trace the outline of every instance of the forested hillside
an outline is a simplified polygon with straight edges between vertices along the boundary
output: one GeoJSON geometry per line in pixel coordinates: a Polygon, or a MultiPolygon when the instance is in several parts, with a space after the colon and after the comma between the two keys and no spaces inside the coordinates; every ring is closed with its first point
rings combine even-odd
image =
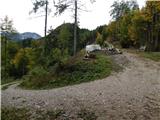
{"type": "MultiPolygon", "coordinates": [[[[159,20],[160,12],[160,2],[146,2],[146,6],[140,9],[135,1],[122,1],[120,2],[115,2],[111,7],[110,13],[112,17],[112,21],[107,25],[100,26],[95,29],[96,30],[90,31],[86,29],[80,29],[77,25],[77,52],[84,48],[87,44],[95,43],[100,44],[101,47],[107,47],[106,42],[112,43],[116,43],[120,44],[122,48],[128,48],[130,47],[139,48],[144,45],[146,51],[160,51],[160,18],[159,20]]],[[[31,39],[27,39],[22,41],[17,42],[10,40],[4,36],[2,36],[2,69],[2,84],[5,79],[15,79],[20,78],[25,75],[29,73],[29,71],[37,67],[40,67],[46,71],[51,67],[55,66],[56,70],[63,66],[68,59],[73,55],[74,49],[73,45],[74,41],[74,24],[69,23],[65,23],[53,30],[50,30],[47,36],[35,41],[31,39]]],[[[15,28],[12,27],[13,23],[7,19],[6,22],[11,23],[10,28],[7,28],[9,33],[15,34],[16,32],[15,28]]],[[[5,24],[3,24],[4,29],[5,29],[5,24]]]]}
{"type": "MultiPolygon", "coordinates": [[[[34,8],[29,12],[39,14],[44,13],[45,17],[41,20],[44,22],[44,37],[40,37],[39,34],[27,32],[20,34],[13,25],[13,21],[6,16],[0,24],[1,31],[1,86],[2,92],[1,96],[2,100],[1,116],[2,120],[160,120],[160,33],[160,1],[154,1],[148,0],[144,6],[140,8],[136,0],[124,0],[118,1],[107,0],[106,4],[113,3],[108,12],[112,18],[107,25],[105,24],[91,30],[88,28],[80,28],[81,21],[79,12],[85,5],[81,4],[81,0],[32,0],[34,8]],[[53,29],[47,30],[48,25],[47,20],[51,12],[55,11],[54,15],[58,17],[66,10],[71,10],[72,14],[74,10],[74,22],[70,23],[64,23],[53,29]]],[[[83,19],[87,21],[92,25],[93,19],[96,19],[100,26],[101,18],[96,15],[90,19],[87,17],[83,19]]],[[[94,0],[88,0],[87,4],[97,2],[101,5],[98,9],[101,10],[105,2],[94,0]]],[[[43,29],[38,25],[38,29],[43,29]]],[[[53,19],[52,24],[56,23],[53,19]]],[[[7,4],[5,8],[9,9],[7,4]]]]}
{"type": "MultiPolygon", "coordinates": [[[[50,31],[49,35],[43,38],[37,39],[39,40],[28,39],[20,41],[15,41],[11,40],[3,35],[1,40],[2,46],[1,51],[2,49],[2,83],[6,81],[8,80],[6,79],[15,79],[20,78],[25,75],[31,70],[36,67],[39,67],[46,70],[46,72],[48,68],[52,66],[64,64],[72,55],[73,57],[73,28],[74,28],[73,24],[67,23],[65,23],[55,29],[50,31]]],[[[78,32],[78,40],[77,47],[78,51],[79,51],[84,48],[87,44],[92,43],[95,41],[95,37],[97,37],[93,35],[93,32],[86,29],[81,29],[77,26],[78,32]]]]}

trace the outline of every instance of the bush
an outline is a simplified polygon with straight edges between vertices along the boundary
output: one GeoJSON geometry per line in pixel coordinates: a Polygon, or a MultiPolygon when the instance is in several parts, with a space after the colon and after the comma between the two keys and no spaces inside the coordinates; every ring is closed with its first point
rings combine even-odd
{"type": "Polygon", "coordinates": [[[39,66],[41,67],[36,67],[29,72],[29,74],[24,76],[23,79],[24,80],[21,84],[21,86],[27,88],[31,88],[35,89],[42,88],[48,84],[51,79],[51,76],[48,71],[46,71],[43,67],[39,66]]]}
{"type": "Polygon", "coordinates": [[[120,43],[123,49],[124,48],[129,48],[131,44],[132,43],[128,40],[121,40],[120,43]]]}
{"type": "Polygon", "coordinates": [[[27,88],[38,89],[53,88],[57,87],[61,87],[69,85],[78,84],[83,82],[87,82],[103,78],[109,75],[111,75],[110,74],[112,70],[112,64],[110,59],[105,55],[101,53],[94,53],[96,54],[96,58],[87,61],[83,60],[84,55],[85,54],[80,52],[75,58],[75,56],[70,58],[64,65],[59,68],[59,65],[57,65],[50,67],[49,72],[45,70],[45,69],[41,67],[37,67],[30,71],[28,75],[23,78],[25,79],[21,85],[27,88]],[[61,69],[59,70],[58,71],[60,72],[57,72],[57,68],[61,69]]]}
{"type": "Polygon", "coordinates": [[[98,58],[87,61],[85,61],[80,58],[78,60],[77,57],[75,62],[74,60],[74,63],[72,58],[72,63],[66,64],[62,70],[56,75],[55,79],[50,82],[51,83],[51,87],[60,87],[68,85],[77,84],[84,82],[93,81],[91,80],[99,79],[103,78],[107,76],[111,73],[112,67],[111,62],[107,56],[103,55],[97,55],[97,57],[98,58]]]}

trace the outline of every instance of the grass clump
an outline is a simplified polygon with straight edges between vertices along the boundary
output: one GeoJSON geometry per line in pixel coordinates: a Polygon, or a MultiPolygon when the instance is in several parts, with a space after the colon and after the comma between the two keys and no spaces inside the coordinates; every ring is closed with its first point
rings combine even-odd
{"type": "Polygon", "coordinates": [[[95,113],[85,109],[81,109],[78,113],[78,118],[82,118],[84,120],[97,120],[97,115],[96,117],[95,113]]]}
{"type": "MultiPolygon", "coordinates": [[[[112,70],[112,63],[109,57],[108,58],[105,54],[99,53],[95,53],[97,58],[88,60],[83,60],[84,55],[83,51],[76,56],[69,59],[65,64],[61,65],[57,72],[51,69],[49,72],[44,72],[44,69],[41,68],[33,69],[27,77],[22,83],[21,86],[28,88],[37,89],[41,89],[52,88],[61,87],[69,85],[78,84],[80,83],[92,81],[97,79],[101,79],[109,75],[111,75],[110,74],[112,70]]],[[[53,69],[55,68],[53,65],[53,69]]]]}
{"type": "Polygon", "coordinates": [[[29,116],[31,115],[28,114],[28,110],[24,108],[2,108],[1,111],[1,119],[4,120],[29,120],[29,116]]]}
{"type": "Polygon", "coordinates": [[[31,109],[10,107],[8,108],[5,107],[1,109],[1,119],[4,120],[70,120],[70,117],[74,117],[76,119],[80,119],[78,118],[85,120],[95,120],[99,117],[95,114],[95,112],[88,110],[84,108],[79,111],[78,110],[76,114],[68,113],[62,109],[51,110],[47,110],[31,109]]]}
{"type": "Polygon", "coordinates": [[[64,118],[63,115],[64,114],[66,113],[64,111],[59,109],[55,110],[48,110],[44,111],[36,109],[33,110],[24,108],[14,108],[16,107],[9,108],[5,108],[7,107],[1,109],[1,119],[4,120],[31,120],[29,119],[36,120],[61,120],[61,118],[64,118]]]}
{"type": "Polygon", "coordinates": [[[59,119],[57,118],[64,116],[62,115],[66,113],[62,110],[60,109],[57,110],[51,111],[52,110],[48,111],[47,111],[46,115],[48,116],[50,120],[52,120],[59,119]]]}

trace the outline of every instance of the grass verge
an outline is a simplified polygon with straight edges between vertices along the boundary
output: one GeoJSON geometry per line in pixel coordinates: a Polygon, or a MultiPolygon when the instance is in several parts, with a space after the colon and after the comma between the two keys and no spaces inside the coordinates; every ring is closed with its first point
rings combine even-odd
{"type": "Polygon", "coordinates": [[[4,120],[29,120],[29,114],[27,114],[28,112],[28,110],[24,108],[2,108],[1,111],[1,119],[4,120]]]}
{"type": "Polygon", "coordinates": [[[17,108],[11,107],[13,108],[2,108],[1,113],[2,113],[1,116],[2,120],[31,120],[29,119],[36,120],[55,120],[61,117],[62,117],[65,112],[62,110],[52,110],[54,111],[48,110],[44,111],[40,110],[32,110],[24,108],[17,108]]]}
{"type": "Polygon", "coordinates": [[[7,79],[2,79],[1,81],[1,85],[7,84],[15,81],[18,81],[12,78],[5,78],[7,79]]]}
{"type": "Polygon", "coordinates": [[[154,61],[159,62],[160,60],[160,52],[146,52],[140,51],[136,49],[125,49],[125,51],[132,53],[137,54],[142,57],[147,58],[154,61]]]}
{"type": "Polygon", "coordinates": [[[109,76],[112,70],[112,61],[107,55],[100,53],[95,53],[96,55],[96,59],[84,60],[83,61],[84,53],[82,52],[75,57],[70,58],[68,61],[58,73],[53,75],[47,72],[39,77],[35,78],[36,77],[32,76],[28,79],[25,79],[20,86],[30,89],[44,89],[60,87],[71,85],[78,84],[85,82],[93,81],[93,80],[105,78],[105,77],[109,76]]]}
{"type": "Polygon", "coordinates": [[[159,60],[160,62],[160,52],[140,52],[140,55],[144,57],[158,62],[159,60]]]}
{"type": "Polygon", "coordinates": [[[1,90],[5,90],[8,89],[9,86],[13,84],[11,83],[6,85],[1,86],[1,90]]]}
{"type": "Polygon", "coordinates": [[[30,110],[32,109],[20,108],[13,108],[15,107],[10,108],[6,107],[8,108],[2,108],[1,111],[1,119],[4,120],[69,120],[71,117],[75,119],[92,120],[96,120],[97,118],[96,114],[95,113],[91,111],[86,109],[82,109],[73,114],[67,112],[62,109],[50,110],[42,110],[34,109],[30,110]]]}
{"type": "Polygon", "coordinates": [[[9,86],[14,84],[20,82],[19,80],[16,81],[15,79],[14,81],[6,83],[1,85],[1,90],[5,90],[8,89],[9,86]]]}

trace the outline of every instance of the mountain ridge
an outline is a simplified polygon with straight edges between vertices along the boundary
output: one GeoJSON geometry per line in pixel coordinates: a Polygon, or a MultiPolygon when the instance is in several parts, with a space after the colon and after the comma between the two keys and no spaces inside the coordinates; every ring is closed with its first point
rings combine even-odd
{"type": "Polygon", "coordinates": [[[42,37],[38,34],[34,32],[30,32],[18,33],[11,33],[5,32],[1,32],[0,34],[1,36],[5,36],[10,39],[16,41],[22,41],[28,39],[32,39],[36,40],[42,37]]]}

